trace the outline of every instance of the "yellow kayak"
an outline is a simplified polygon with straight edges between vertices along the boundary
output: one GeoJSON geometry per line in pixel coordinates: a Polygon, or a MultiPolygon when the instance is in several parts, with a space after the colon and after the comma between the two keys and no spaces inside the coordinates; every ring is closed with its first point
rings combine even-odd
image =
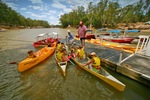
{"type": "Polygon", "coordinates": [[[38,64],[43,61],[47,58],[54,53],[56,46],[56,42],[52,44],[55,44],[51,47],[47,47],[47,46],[43,48],[35,53],[36,57],[34,58],[27,58],[22,61],[18,64],[18,68],[19,72],[22,72],[27,70],[38,64]]]}
{"type": "Polygon", "coordinates": [[[88,68],[88,66],[84,66],[82,65],[89,61],[89,58],[86,56],[85,58],[81,60],[81,59],[76,58],[74,59],[70,59],[73,61],[79,66],[86,71],[92,74],[100,79],[104,81],[116,89],[120,91],[124,91],[125,87],[126,87],[125,84],[124,84],[110,74],[104,69],[101,67],[102,68],[98,71],[97,72],[93,70],[88,68]]]}

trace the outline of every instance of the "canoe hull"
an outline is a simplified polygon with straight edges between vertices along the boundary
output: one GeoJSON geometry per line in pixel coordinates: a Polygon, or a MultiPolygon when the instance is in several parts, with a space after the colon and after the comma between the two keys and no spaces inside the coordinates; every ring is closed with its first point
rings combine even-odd
{"type": "Polygon", "coordinates": [[[109,40],[113,41],[111,42],[124,43],[130,43],[135,39],[133,38],[115,38],[117,39],[114,38],[109,40]]]}
{"type": "Polygon", "coordinates": [[[66,76],[66,70],[68,63],[67,61],[63,62],[61,62],[57,59],[56,55],[56,51],[55,54],[55,60],[57,64],[60,68],[63,74],[63,76],[66,76]]]}
{"type": "Polygon", "coordinates": [[[104,81],[115,88],[120,91],[124,91],[125,87],[126,86],[115,78],[102,68],[101,67],[101,71],[105,73],[106,74],[108,75],[106,76],[104,76],[86,67],[83,67],[81,63],[74,59],[71,60],[73,61],[83,69],[97,77],[104,81]]]}
{"type": "Polygon", "coordinates": [[[43,48],[35,53],[37,57],[33,58],[27,58],[22,61],[18,64],[18,70],[19,72],[23,72],[33,67],[43,61],[47,58],[54,53],[56,47],[56,43],[55,42],[53,47],[47,47],[47,46],[43,48]]]}

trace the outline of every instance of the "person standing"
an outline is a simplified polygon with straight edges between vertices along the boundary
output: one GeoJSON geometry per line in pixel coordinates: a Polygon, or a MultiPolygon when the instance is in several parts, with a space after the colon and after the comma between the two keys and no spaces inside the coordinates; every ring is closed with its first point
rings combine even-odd
{"type": "Polygon", "coordinates": [[[78,34],[81,42],[82,47],[86,46],[85,45],[86,33],[86,29],[87,29],[83,22],[81,20],[80,23],[78,30],[78,34]]]}

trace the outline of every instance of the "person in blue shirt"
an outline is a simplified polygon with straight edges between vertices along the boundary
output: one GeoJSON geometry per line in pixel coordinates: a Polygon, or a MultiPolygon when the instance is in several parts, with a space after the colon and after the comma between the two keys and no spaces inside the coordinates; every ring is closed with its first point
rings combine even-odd
{"type": "Polygon", "coordinates": [[[71,30],[67,30],[68,34],[68,43],[72,45],[74,42],[74,37],[70,31],[71,30]]]}

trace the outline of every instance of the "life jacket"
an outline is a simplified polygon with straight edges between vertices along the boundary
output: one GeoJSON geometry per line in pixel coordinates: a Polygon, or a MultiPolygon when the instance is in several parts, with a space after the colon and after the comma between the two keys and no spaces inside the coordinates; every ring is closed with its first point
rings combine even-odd
{"type": "Polygon", "coordinates": [[[78,54],[79,59],[80,58],[84,58],[84,49],[82,48],[83,49],[79,49],[77,50],[78,54]]]}
{"type": "Polygon", "coordinates": [[[61,48],[61,44],[57,44],[57,50],[60,50],[61,48]]]}
{"type": "Polygon", "coordinates": [[[78,53],[79,53],[79,57],[82,58],[84,58],[84,49],[82,49],[84,48],[80,49],[78,53]]]}
{"type": "Polygon", "coordinates": [[[63,61],[62,60],[63,53],[59,52],[57,54],[57,58],[59,61],[63,61]]]}
{"type": "Polygon", "coordinates": [[[33,55],[29,55],[29,53],[27,57],[30,58],[35,58],[35,56],[33,55]]]}
{"type": "Polygon", "coordinates": [[[92,67],[97,68],[95,69],[100,69],[100,59],[97,57],[95,57],[93,58],[94,62],[92,63],[92,67]]]}
{"type": "Polygon", "coordinates": [[[71,48],[71,52],[72,50],[74,54],[75,50],[74,48],[73,48],[71,48]]]}

